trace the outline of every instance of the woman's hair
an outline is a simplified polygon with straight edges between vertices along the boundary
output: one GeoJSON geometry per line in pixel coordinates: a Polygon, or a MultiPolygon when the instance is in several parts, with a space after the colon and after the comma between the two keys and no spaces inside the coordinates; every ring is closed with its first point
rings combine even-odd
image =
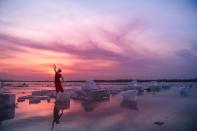
{"type": "Polygon", "coordinates": [[[60,69],[58,69],[58,72],[62,72],[62,70],[60,69]]]}

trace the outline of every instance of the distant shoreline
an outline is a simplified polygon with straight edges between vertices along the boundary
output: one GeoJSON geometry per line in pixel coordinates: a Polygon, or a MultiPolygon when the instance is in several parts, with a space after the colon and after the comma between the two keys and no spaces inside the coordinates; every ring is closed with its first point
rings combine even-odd
{"type": "MultiPolygon", "coordinates": [[[[153,81],[162,82],[197,82],[197,78],[193,79],[154,79],[150,80],[140,79],[123,79],[107,80],[93,80],[96,82],[129,82],[135,80],[137,80],[139,82],[149,82],[153,81]]],[[[52,81],[46,81],[48,80],[44,81],[45,80],[40,81],[34,80],[35,81],[28,80],[30,81],[26,80],[22,81],[24,80],[0,80],[2,82],[54,82],[52,81]]],[[[83,82],[86,80],[69,80],[67,81],[63,81],[66,82],[83,82]]]]}

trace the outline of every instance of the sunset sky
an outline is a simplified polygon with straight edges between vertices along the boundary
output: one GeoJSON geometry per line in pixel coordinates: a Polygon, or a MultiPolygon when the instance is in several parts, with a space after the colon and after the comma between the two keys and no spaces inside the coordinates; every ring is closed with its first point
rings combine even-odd
{"type": "Polygon", "coordinates": [[[21,80],[52,80],[54,75],[53,68],[53,64],[57,64],[58,68],[62,69],[65,80],[88,79],[128,79],[132,78],[137,79],[188,78],[197,78],[197,2],[194,0],[38,0],[0,0],[0,79],[21,80]]]}

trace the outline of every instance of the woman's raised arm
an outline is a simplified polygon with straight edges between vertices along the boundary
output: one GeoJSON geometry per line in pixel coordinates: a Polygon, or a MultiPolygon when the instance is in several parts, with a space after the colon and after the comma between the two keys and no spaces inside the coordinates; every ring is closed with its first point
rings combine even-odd
{"type": "Polygon", "coordinates": [[[54,65],[54,72],[56,73],[57,72],[55,63],[54,65]]]}

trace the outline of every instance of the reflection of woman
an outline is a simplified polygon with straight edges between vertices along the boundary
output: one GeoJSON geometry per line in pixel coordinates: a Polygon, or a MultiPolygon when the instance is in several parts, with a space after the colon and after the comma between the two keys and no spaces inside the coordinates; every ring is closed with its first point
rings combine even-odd
{"type": "Polygon", "coordinates": [[[63,110],[65,109],[69,109],[70,107],[70,99],[65,99],[67,100],[60,101],[56,100],[55,103],[53,113],[53,118],[52,125],[51,129],[53,129],[55,124],[59,124],[60,122],[60,118],[61,118],[63,114],[63,110]]]}
{"type": "Polygon", "coordinates": [[[60,109],[57,108],[57,104],[55,104],[53,112],[53,120],[51,129],[55,128],[54,127],[55,122],[57,124],[61,123],[59,121],[61,117],[63,114],[63,109],[61,109],[61,113],[60,114],[60,109]]]}
{"type": "Polygon", "coordinates": [[[62,79],[63,82],[64,80],[64,79],[62,75],[61,74],[62,70],[61,72],[61,69],[58,69],[57,71],[56,66],[54,63],[55,78],[55,83],[56,93],[60,92],[64,92],[63,87],[62,89],[62,85],[60,79],[61,77],[62,79]]]}

